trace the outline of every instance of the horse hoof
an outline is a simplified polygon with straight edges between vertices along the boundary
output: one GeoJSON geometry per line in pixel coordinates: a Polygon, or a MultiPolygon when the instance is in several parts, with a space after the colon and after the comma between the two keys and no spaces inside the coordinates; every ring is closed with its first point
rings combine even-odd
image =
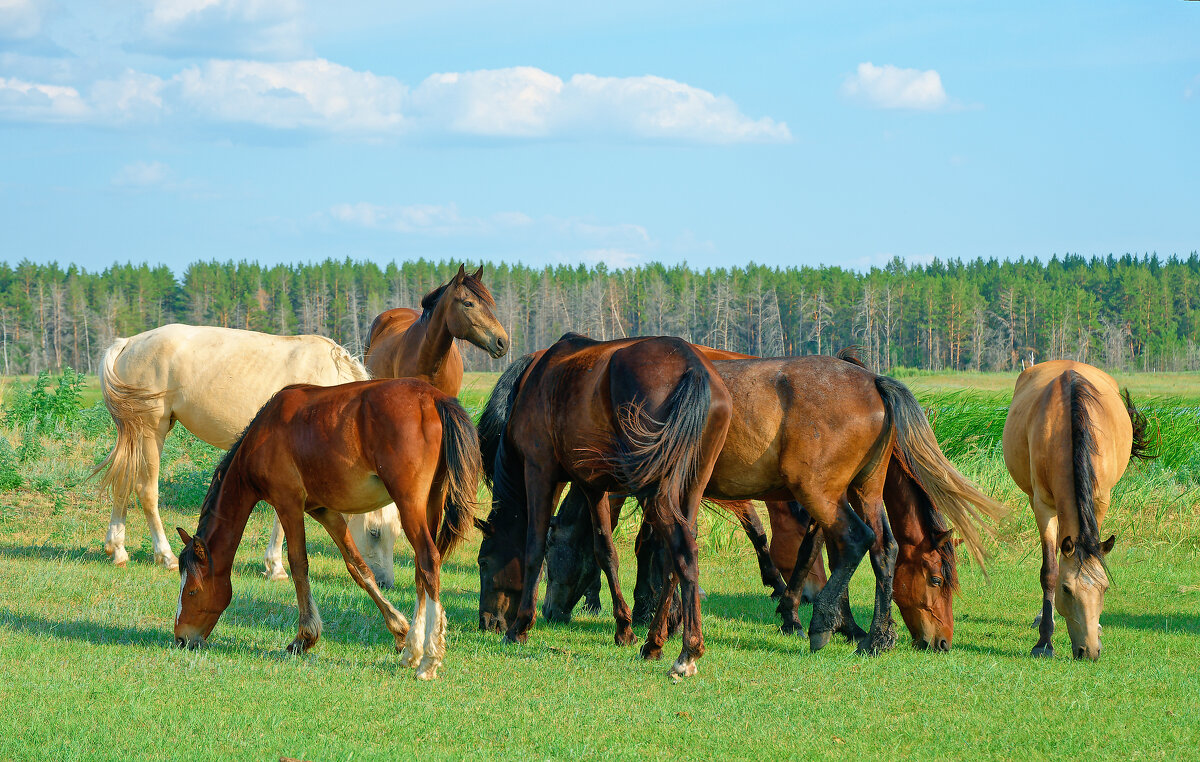
{"type": "Polygon", "coordinates": [[[809,635],[810,645],[810,651],[814,653],[825,647],[830,641],[833,633],[829,631],[820,632],[810,631],[809,635]]]}
{"type": "Polygon", "coordinates": [[[662,657],[662,652],[661,647],[652,646],[648,641],[640,650],[640,655],[643,660],[660,660],[662,657]]]}
{"type": "Polygon", "coordinates": [[[423,655],[423,653],[411,651],[406,647],[401,652],[400,661],[401,665],[408,668],[412,668],[417,667],[423,655]]]}
{"type": "Polygon", "coordinates": [[[638,640],[637,635],[630,629],[624,632],[618,632],[615,636],[614,641],[617,646],[630,646],[635,644],[638,640]]]}
{"type": "Polygon", "coordinates": [[[430,667],[423,670],[419,670],[416,674],[416,679],[423,681],[428,681],[437,679],[437,667],[430,667]]]}
{"type": "Polygon", "coordinates": [[[1034,647],[1031,652],[1031,656],[1037,658],[1053,658],[1054,652],[1052,644],[1047,644],[1043,646],[1039,645],[1034,647]]]}
{"type": "Polygon", "coordinates": [[[511,633],[506,633],[502,642],[507,645],[518,644],[518,645],[525,644],[528,639],[528,633],[522,633],[515,635],[511,633]]]}
{"type": "Polygon", "coordinates": [[[785,635],[801,637],[804,637],[806,634],[802,625],[794,622],[786,622],[781,625],[781,632],[785,635]]]}
{"type": "Polygon", "coordinates": [[[155,560],[156,565],[160,565],[164,567],[165,570],[178,570],[178,559],[174,556],[156,555],[155,560]]]}
{"type": "Polygon", "coordinates": [[[125,548],[117,548],[112,555],[114,565],[120,567],[125,567],[130,559],[129,555],[125,548]]]}
{"type": "Polygon", "coordinates": [[[286,648],[286,652],[291,655],[296,656],[302,655],[307,651],[310,646],[303,639],[298,637],[291,642],[286,648]]]}
{"type": "Polygon", "coordinates": [[[697,672],[697,667],[694,661],[685,662],[677,661],[672,664],[669,674],[673,676],[682,678],[694,676],[697,672]]]}

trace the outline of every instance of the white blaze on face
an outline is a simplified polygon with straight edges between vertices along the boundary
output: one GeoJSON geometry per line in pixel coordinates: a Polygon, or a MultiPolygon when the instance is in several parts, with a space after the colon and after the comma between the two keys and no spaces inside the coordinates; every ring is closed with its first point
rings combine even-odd
{"type": "Polygon", "coordinates": [[[181,574],[181,582],[180,591],[175,620],[176,627],[178,625],[182,610],[182,600],[187,579],[187,573],[185,569],[181,574]]]}

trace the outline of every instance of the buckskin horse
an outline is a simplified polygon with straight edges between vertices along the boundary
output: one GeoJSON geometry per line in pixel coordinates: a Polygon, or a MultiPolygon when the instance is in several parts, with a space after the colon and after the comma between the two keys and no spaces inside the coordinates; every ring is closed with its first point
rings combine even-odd
{"type": "MultiPolygon", "coordinates": [[[[479,556],[481,581],[480,622],[482,629],[497,629],[507,624],[506,641],[524,641],[536,617],[537,585],[544,559],[547,528],[565,481],[583,489],[596,525],[608,526],[606,492],[643,496],[649,521],[669,548],[683,593],[683,648],[671,671],[679,676],[693,675],[704,648],[700,619],[696,540],[690,531],[707,481],[729,425],[729,395],[708,361],[683,340],[669,337],[639,338],[602,342],[568,333],[536,359],[523,357],[493,392],[489,407],[503,409],[499,435],[490,438],[483,457],[494,455],[493,504],[479,556]]],[[[618,644],[634,643],[630,610],[620,595],[614,565],[607,565],[609,584],[613,588],[618,644]]],[[[616,559],[610,532],[601,553],[616,559]]],[[[642,651],[646,658],[661,657],[661,641],[655,649],[642,651]]],[[[495,433],[494,422],[480,425],[495,433]]]]}
{"type": "Polygon", "coordinates": [[[274,396],[259,412],[214,472],[194,537],[178,529],[185,546],[180,555],[181,587],[173,634],[179,646],[197,647],[206,641],[232,597],[231,568],[252,508],[260,499],[273,505],[288,539],[288,555],[299,606],[299,632],[288,648],[291,653],[304,653],[317,642],[323,625],[309,586],[304,520],[305,513],[323,525],[340,551],[352,578],[377,603],[405,666],[415,667],[418,679],[434,679],[445,654],[446,617],[440,602],[440,568],[443,557],[469,532],[481,468],[476,430],[459,402],[418,379],[364,381],[331,387],[289,386],[274,396]],[[393,502],[415,555],[416,601],[412,625],[381,593],[370,570],[356,548],[344,515],[371,511],[393,502]]]}
{"type": "MultiPolygon", "coordinates": [[[[872,652],[889,647],[895,631],[891,628],[892,572],[897,552],[881,499],[892,446],[896,447],[931,499],[954,522],[975,557],[982,562],[983,548],[975,523],[984,514],[994,519],[1006,514],[1003,506],[980,492],[954,469],[939,450],[920,405],[904,385],[829,356],[766,360],[743,360],[714,363],[732,396],[734,411],[728,435],[704,494],[723,500],[769,499],[797,501],[808,509],[835,551],[832,576],[815,603],[809,638],[813,651],[824,647],[838,623],[841,601],[855,567],[870,548],[877,578],[876,611],[869,638],[859,646],[872,652]]],[[[514,584],[499,548],[507,544],[499,540],[481,550],[481,576],[497,588],[514,584]]],[[[779,608],[788,630],[803,631],[794,613],[804,575],[794,573],[779,608]]],[[[666,585],[642,655],[655,652],[666,638],[664,607],[672,592],[673,580],[666,585]]],[[[495,510],[487,523],[498,539],[508,519],[495,510]]],[[[494,600],[481,599],[481,618],[504,613],[494,600]]],[[[598,548],[610,542],[607,520],[596,521],[598,548]]],[[[618,589],[611,584],[615,612],[626,607],[618,589]]],[[[599,553],[600,564],[610,578],[609,556],[599,553]]],[[[507,381],[519,393],[520,372],[507,381]]],[[[487,450],[489,437],[481,420],[481,441],[487,450]]]]}
{"type": "Polygon", "coordinates": [[[1102,541],[1099,532],[1108,509],[1112,489],[1134,457],[1148,459],[1154,457],[1147,442],[1147,421],[1134,405],[1126,389],[1123,397],[1114,378],[1091,365],[1060,359],[1031,366],[1019,375],[1005,425],[1002,442],[1006,466],[1017,485],[1027,494],[1039,528],[1043,560],[1040,578],[1043,594],[1039,638],[1031,652],[1034,657],[1053,657],[1054,608],[1065,618],[1074,658],[1098,659],[1101,651],[1099,618],[1109,582],[1105,558],[1115,545],[1115,534],[1102,541]]]}
{"type": "MultiPolygon", "coordinates": [[[[468,275],[461,264],[459,271],[447,282],[424,296],[420,310],[397,308],[385,311],[376,317],[369,332],[365,361],[366,369],[373,378],[416,378],[428,382],[446,395],[458,397],[463,378],[463,359],[454,339],[463,339],[499,359],[509,350],[508,334],[494,315],[495,301],[482,281],[483,267],[468,275]]],[[[402,530],[395,506],[388,505],[375,512],[348,516],[350,530],[358,548],[382,587],[389,588],[394,584],[394,545],[402,530]]],[[[271,579],[286,579],[283,562],[283,536],[276,520],[265,556],[265,575],[271,579]]]]}

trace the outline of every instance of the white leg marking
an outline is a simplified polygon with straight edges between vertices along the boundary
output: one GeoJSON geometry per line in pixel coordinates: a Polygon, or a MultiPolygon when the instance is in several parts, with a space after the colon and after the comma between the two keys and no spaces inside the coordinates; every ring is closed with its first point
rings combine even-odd
{"type": "Polygon", "coordinates": [[[445,636],[447,625],[447,621],[443,607],[431,598],[427,617],[425,643],[425,654],[418,667],[416,677],[421,680],[429,680],[436,679],[438,669],[443,662],[445,651],[445,636]]]}
{"type": "Polygon", "coordinates": [[[284,580],[288,578],[283,562],[283,549],[284,537],[278,517],[276,515],[264,559],[265,564],[264,577],[270,580],[284,580]]]}
{"type": "Polygon", "coordinates": [[[425,594],[421,593],[418,598],[413,617],[401,656],[401,664],[407,667],[416,667],[422,658],[424,649],[426,606],[425,594]]]}

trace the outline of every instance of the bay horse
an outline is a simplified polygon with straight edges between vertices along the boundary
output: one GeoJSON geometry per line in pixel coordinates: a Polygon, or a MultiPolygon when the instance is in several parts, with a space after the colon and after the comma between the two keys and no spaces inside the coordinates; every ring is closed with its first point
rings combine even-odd
{"type": "Polygon", "coordinates": [[[100,488],[111,495],[113,507],[104,549],[120,567],[130,559],[125,546],[125,525],[130,495],[137,493],[151,533],[155,563],[174,570],[178,563],[164,531],[158,509],[158,484],[164,440],[176,422],[212,446],[226,450],[271,396],[288,384],[332,385],[368,379],[366,369],[333,340],[316,335],[280,336],[227,328],[170,324],[127,338],[118,338],[104,354],[100,378],[103,400],[115,423],[116,441],[111,452],[94,470],[92,476],[102,472],[100,488]]]}
{"type": "Polygon", "coordinates": [[[443,558],[464,538],[472,525],[480,468],[477,436],[469,416],[457,401],[418,379],[364,381],[329,387],[290,385],[271,398],[229,450],[213,475],[194,537],[178,528],[185,545],[180,555],[181,587],[173,634],[179,646],[198,647],[204,643],[232,598],[231,568],[251,510],[260,499],[272,505],[283,526],[299,609],[298,633],[287,650],[303,654],[317,642],[323,625],[309,586],[304,514],[322,523],[340,551],[352,578],[377,603],[405,666],[415,667],[418,679],[434,679],[445,654],[446,617],[440,602],[440,566],[443,558]],[[370,570],[356,548],[344,515],[372,511],[394,502],[415,555],[416,601],[412,626],[381,593],[370,570]]]}
{"type": "Polygon", "coordinates": [[[1037,657],[1053,657],[1054,609],[1065,618],[1074,658],[1098,660],[1101,650],[1099,619],[1109,582],[1105,558],[1115,545],[1115,534],[1100,540],[1100,529],[1109,506],[1112,489],[1134,457],[1148,459],[1154,457],[1147,442],[1147,421],[1134,405],[1126,389],[1123,397],[1115,380],[1103,371],[1079,361],[1059,360],[1034,364],[1019,375],[1005,425],[1002,442],[1006,466],[1017,485],[1027,494],[1038,525],[1042,548],[1041,586],[1043,594],[1039,638],[1030,655],[1037,657]]]}
{"type": "MultiPolygon", "coordinates": [[[[483,458],[493,457],[493,509],[486,523],[479,556],[481,583],[480,625],[483,630],[506,627],[507,642],[524,642],[536,617],[537,585],[543,565],[548,526],[565,481],[582,490],[596,526],[609,526],[607,493],[637,494],[645,500],[647,518],[669,548],[683,596],[683,648],[670,671],[679,676],[693,675],[704,648],[700,619],[696,541],[691,531],[702,494],[729,425],[730,396],[706,359],[681,339],[669,337],[635,338],[603,342],[568,333],[535,360],[529,355],[515,363],[497,385],[488,404],[494,414],[479,425],[490,434],[483,442],[483,458]]],[[[615,562],[605,566],[614,595],[618,645],[635,642],[629,608],[620,595],[615,562]]],[[[616,560],[610,532],[600,533],[605,557],[616,560]]],[[[661,657],[661,642],[655,653],[643,651],[645,658],[661,657]]]]}
{"type": "MultiPolygon", "coordinates": [[[[1006,510],[955,471],[938,448],[920,405],[904,385],[829,356],[764,360],[740,360],[713,363],[733,398],[733,415],[728,435],[704,494],[722,500],[772,499],[793,500],[807,507],[835,550],[833,574],[816,601],[808,639],[814,651],[824,646],[839,623],[843,596],[856,565],[869,548],[877,577],[876,610],[869,639],[859,646],[871,653],[889,647],[895,631],[891,628],[892,574],[897,552],[881,499],[892,446],[897,449],[932,500],[952,520],[981,564],[984,552],[975,523],[983,514],[997,520],[1006,510]]],[[[484,587],[505,588],[517,582],[501,551],[514,540],[504,534],[512,518],[494,509],[485,527],[485,545],[479,554],[484,587]]],[[[666,637],[666,608],[673,584],[669,582],[660,599],[658,612],[642,653],[653,656],[666,637]]],[[[794,614],[804,575],[794,573],[779,609],[788,631],[804,631],[794,614]]],[[[486,626],[488,617],[505,617],[500,595],[481,599],[481,624],[486,626]]],[[[611,544],[608,521],[595,520],[598,551],[611,544]]],[[[498,396],[494,394],[481,419],[481,440],[487,460],[490,434],[484,426],[498,396]]],[[[498,385],[498,394],[518,393],[523,371],[514,366],[508,389],[498,385]]],[[[611,579],[612,554],[597,552],[602,567],[611,579]]],[[[626,607],[618,589],[611,584],[615,613],[626,607]]]]}
{"type": "MultiPolygon", "coordinates": [[[[369,332],[365,360],[366,369],[373,378],[416,378],[428,382],[446,395],[458,397],[463,377],[463,359],[454,339],[463,339],[498,359],[508,351],[510,339],[494,313],[495,301],[482,280],[483,266],[469,275],[461,264],[458,272],[447,282],[425,295],[421,302],[421,310],[398,308],[385,311],[375,318],[369,332]]],[[[403,531],[394,505],[386,505],[378,511],[348,516],[349,527],[357,546],[383,588],[391,588],[394,583],[394,544],[403,531]]],[[[283,563],[283,537],[280,525],[276,520],[264,559],[267,579],[287,579],[283,563]]]]}

